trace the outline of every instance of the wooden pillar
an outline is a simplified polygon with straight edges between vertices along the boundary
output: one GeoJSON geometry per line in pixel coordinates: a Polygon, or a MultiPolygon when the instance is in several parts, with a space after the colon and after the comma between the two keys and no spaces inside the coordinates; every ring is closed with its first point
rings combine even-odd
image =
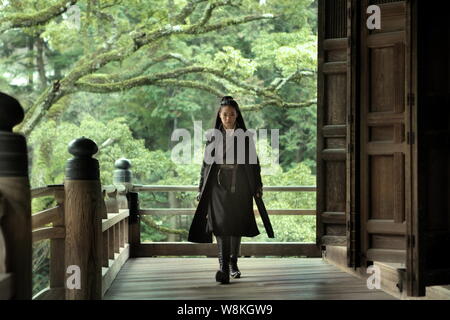
{"type": "MultiPolygon", "coordinates": [[[[102,191],[99,179],[99,165],[97,160],[91,157],[98,151],[97,145],[91,140],[83,137],[72,141],[69,145],[69,152],[75,157],[67,162],[65,184],[66,244],[65,257],[66,271],[69,266],[79,266],[81,284],[80,288],[69,289],[66,283],[66,300],[89,300],[102,298],[102,217],[104,209],[104,203],[102,191]]],[[[73,274],[66,274],[66,280],[73,276],[73,274]]],[[[73,277],[68,281],[73,284],[73,277]]]]}
{"type": "Polygon", "coordinates": [[[131,163],[128,159],[121,158],[115,162],[114,180],[114,184],[118,185],[119,184],[125,185],[127,191],[126,198],[118,194],[117,198],[119,209],[124,209],[128,208],[130,211],[130,215],[128,221],[128,232],[125,232],[127,238],[130,246],[130,257],[135,257],[137,248],[140,244],[140,223],[139,208],[138,193],[131,191],[133,186],[132,181],[131,163]]]}
{"type": "Polygon", "coordinates": [[[32,250],[31,205],[30,185],[28,175],[28,161],[26,140],[24,136],[12,132],[12,128],[23,120],[24,112],[19,102],[6,94],[0,93],[0,194],[3,201],[3,217],[0,217],[0,232],[2,231],[4,239],[4,248],[0,247],[0,255],[5,257],[5,263],[6,273],[12,273],[14,278],[13,289],[13,299],[31,299],[32,295],[32,250]]]}

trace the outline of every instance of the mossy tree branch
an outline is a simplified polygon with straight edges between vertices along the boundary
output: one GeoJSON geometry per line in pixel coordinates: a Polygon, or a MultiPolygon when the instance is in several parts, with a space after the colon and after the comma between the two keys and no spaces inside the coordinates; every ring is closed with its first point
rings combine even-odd
{"type": "Polygon", "coordinates": [[[146,59],[132,68],[133,69],[123,73],[104,74],[98,73],[88,75],[84,77],[79,80],[80,81],[91,83],[109,83],[127,80],[139,76],[151,67],[158,63],[166,61],[170,59],[174,59],[179,61],[186,65],[190,63],[181,55],[174,53],[168,53],[152,59],[146,59]]]}
{"type": "Polygon", "coordinates": [[[31,14],[19,13],[21,14],[8,14],[0,18],[0,34],[10,29],[30,27],[42,25],[47,23],[51,19],[60,15],[68,10],[70,6],[75,5],[78,0],[64,0],[54,5],[44,9],[31,14]]]}
{"type": "MultiPolygon", "coordinates": [[[[180,68],[167,72],[157,73],[147,76],[140,76],[120,81],[113,82],[109,81],[99,82],[84,81],[80,80],[74,85],[73,92],[109,93],[127,90],[135,87],[152,85],[161,86],[184,87],[202,90],[219,97],[225,94],[213,86],[208,85],[203,82],[178,79],[180,77],[189,74],[197,73],[204,74],[210,74],[216,77],[229,82],[250,93],[259,95],[259,96],[268,98],[265,102],[257,105],[242,106],[242,110],[252,111],[259,110],[268,105],[274,105],[283,108],[300,108],[309,106],[315,104],[316,100],[296,103],[286,102],[277,94],[281,87],[294,77],[292,74],[285,79],[281,79],[281,84],[274,87],[270,86],[265,88],[253,87],[232,77],[224,75],[222,70],[200,66],[191,66],[180,68]]],[[[87,76],[83,79],[90,79],[87,76]]]]}
{"type": "Polygon", "coordinates": [[[76,82],[83,77],[94,73],[107,64],[111,62],[122,61],[144,46],[152,44],[161,39],[166,38],[178,34],[201,34],[225,28],[229,26],[242,24],[263,19],[274,19],[273,15],[263,14],[265,15],[252,15],[230,19],[226,19],[218,23],[202,25],[201,24],[174,26],[167,26],[151,32],[133,32],[131,35],[135,46],[127,47],[123,46],[112,50],[106,51],[102,48],[96,53],[88,55],[93,58],[83,57],[66,76],[61,80],[56,82],[41,95],[35,104],[26,115],[25,119],[20,126],[16,128],[27,136],[41,120],[54,103],[64,96],[73,92],[76,82]]]}

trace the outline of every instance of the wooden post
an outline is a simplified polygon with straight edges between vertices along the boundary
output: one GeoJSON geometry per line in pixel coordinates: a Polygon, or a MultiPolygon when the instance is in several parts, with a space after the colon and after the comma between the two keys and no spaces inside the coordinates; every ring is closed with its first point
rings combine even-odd
{"type": "MultiPolygon", "coordinates": [[[[65,264],[63,258],[65,254],[65,239],[51,239],[50,242],[50,287],[51,289],[58,288],[64,288],[65,270],[64,271],[65,264]]],[[[59,214],[57,219],[53,222],[53,227],[65,227],[65,222],[64,195],[64,191],[58,191],[55,193],[55,197],[58,207],[59,214]]]]}
{"type": "Polygon", "coordinates": [[[102,256],[102,266],[108,268],[109,266],[109,231],[107,230],[101,234],[103,238],[102,241],[103,241],[102,256]]]}
{"type": "Polygon", "coordinates": [[[115,162],[114,180],[114,184],[124,184],[127,190],[126,199],[122,196],[118,194],[117,198],[119,209],[123,209],[128,208],[130,213],[128,221],[128,232],[125,233],[130,246],[130,257],[135,257],[137,248],[140,244],[140,221],[139,210],[138,193],[134,192],[131,192],[133,186],[132,181],[131,163],[128,159],[121,158],[115,162]]]}
{"type": "Polygon", "coordinates": [[[120,253],[120,240],[119,242],[120,234],[120,224],[118,223],[111,228],[114,228],[114,252],[116,253],[120,253]]]}
{"type": "Polygon", "coordinates": [[[112,227],[107,230],[108,234],[108,258],[112,260],[116,259],[115,258],[114,253],[114,245],[115,231],[114,233],[115,228],[113,227],[112,227]]]}
{"type": "Polygon", "coordinates": [[[69,152],[75,157],[67,162],[65,184],[66,232],[65,263],[67,272],[69,266],[76,266],[80,271],[80,288],[68,288],[69,284],[75,284],[74,273],[66,273],[66,300],[89,300],[102,298],[102,217],[104,209],[104,203],[102,191],[99,179],[99,165],[97,160],[91,157],[98,151],[97,145],[91,140],[82,137],[73,141],[69,145],[69,152]]]}
{"type": "Polygon", "coordinates": [[[31,202],[30,185],[28,175],[28,161],[26,140],[24,136],[12,132],[12,128],[23,120],[24,112],[19,102],[6,94],[0,93],[0,191],[4,204],[4,214],[0,221],[0,228],[3,232],[5,244],[5,248],[0,248],[4,252],[0,254],[6,256],[6,272],[13,274],[14,279],[12,299],[31,299],[32,295],[32,246],[31,213],[31,202]]]}
{"type": "Polygon", "coordinates": [[[120,247],[123,248],[125,247],[125,227],[129,227],[126,225],[125,224],[125,219],[119,222],[120,226],[120,231],[121,229],[120,235],[119,243],[120,241],[120,247]]]}

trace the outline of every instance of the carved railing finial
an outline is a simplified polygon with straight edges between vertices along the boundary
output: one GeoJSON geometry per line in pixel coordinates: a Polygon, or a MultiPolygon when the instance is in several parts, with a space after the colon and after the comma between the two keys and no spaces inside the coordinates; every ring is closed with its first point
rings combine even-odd
{"type": "Polygon", "coordinates": [[[114,179],[113,177],[114,184],[127,184],[132,182],[132,174],[130,169],[131,167],[131,163],[128,159],[124,158],[120,158],[115,162],[115,166],[116,170],[114,172],[114,179]]]}
{"type": "Polygon", "coordinates": [[[99,180],[99,164],[97,160],[91,157],[98,152],[98,148],[95,142],[83,136],[83,137],[74,140],[69,143],[68,151],[75,157],[67,161],[66,172],[66,179],[71,180],[99,180]]]}

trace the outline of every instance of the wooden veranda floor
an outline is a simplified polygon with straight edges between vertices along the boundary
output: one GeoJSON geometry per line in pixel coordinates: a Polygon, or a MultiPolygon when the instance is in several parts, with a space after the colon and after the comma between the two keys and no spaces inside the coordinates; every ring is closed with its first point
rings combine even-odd
{"type": "Polygon", "coordinates": [[[320,258],[239,258],[239,267],[243,276],[239,279],[231,279],[231,284],[225,285],[215,282],[215,273],[218,267],[218,258],[137,258],[128,260],[119,273],[104,298],[108,300],[117,299],[133,299],[202,300],[206,299],[269,300],[297,300],[310,299],[325,300],[334,299],[389,300],[396,299],[380,290],[369,290],[364,281],[346,273],[325,262],[320,258]]]}

